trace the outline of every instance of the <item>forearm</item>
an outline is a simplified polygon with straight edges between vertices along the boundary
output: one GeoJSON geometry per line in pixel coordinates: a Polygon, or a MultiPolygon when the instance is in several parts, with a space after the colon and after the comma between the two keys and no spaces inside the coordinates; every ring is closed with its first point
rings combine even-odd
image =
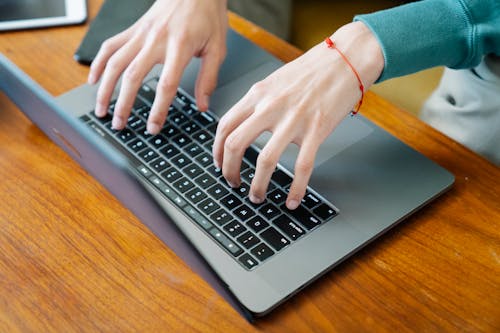
{"type": "Polygon", "coordinates": [[[356,16],[354,20],[364,22],[378,39],[382,49],[385,63],[383,72],[378,81],[384,80],[416,72],[423,69],[442,65],[456,69],[473,67],[479,63],[485,54],[500,54],[500,3],[495,0],[469,1],[456,0],[426,0],[370,14],[356,16]]]}

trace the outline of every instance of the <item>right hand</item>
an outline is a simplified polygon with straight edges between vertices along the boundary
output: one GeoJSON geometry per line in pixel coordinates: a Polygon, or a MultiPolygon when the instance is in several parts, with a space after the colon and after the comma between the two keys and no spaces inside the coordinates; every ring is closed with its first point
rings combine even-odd
{"type": "Polygon", "coordinates": [[[175,96],[184,70],[193,56],[201,57],[202,61],[195,88],[195,96],[198,109],[202,111],[207,110],[210,96],[216,86],[218,71],[226,53],[226,39],[227,25],[226,0],[157,0],[151,8],[131,27],[104,42],[91,66],[88,82],[94,84],[101,79],[97,95],[95,114],[100,117],[106,115],[112,95],[119,78],[123,74],[119,95],[115,108],[112,124],[113,128],[119,130],[124,128],[138,91],[144,78],[154,65],[160,63],[164,64],[157,87],[156,96],[148,118],[147,129],[151,134],[157,134],[165,122],[170,104],[175,96]]]}

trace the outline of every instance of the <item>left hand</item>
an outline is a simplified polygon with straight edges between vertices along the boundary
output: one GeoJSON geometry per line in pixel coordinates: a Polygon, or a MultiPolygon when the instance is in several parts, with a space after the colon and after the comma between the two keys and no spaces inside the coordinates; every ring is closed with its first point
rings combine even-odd
{"type": "MultiPolygon", "coordinates": [[[[341,121],[353,108],[361,96],[358,82],[352,71],[336,51],[327,47],[324,43],[320,43],[292,62],[283,66],[263,80],[255,84],[245,96],[223,116],[219,123],[213,147],[214,163],[222,168],[223,174],[231,187],[240,186],[240,167],[245,150],[260,134],[266,131],[272,132],[272,136],[258,156],[255,175],[250,188],[250,199],[254,204],[264,201],[269,181],[281,155],[289,143],[297,144],[300,149],[295,165],[294,176],[286,203],[288,209],[295,209],[300,203],[305,193],[314,165],[315,156],[320,145],[341,121]]],[[[338,47],[346,56],[357,70],[366,89],[380,76],[384,65],[384,60],[378,41],[368,28],[362,22],[353,22],[339,29],[332,37],[338,47]]]]}

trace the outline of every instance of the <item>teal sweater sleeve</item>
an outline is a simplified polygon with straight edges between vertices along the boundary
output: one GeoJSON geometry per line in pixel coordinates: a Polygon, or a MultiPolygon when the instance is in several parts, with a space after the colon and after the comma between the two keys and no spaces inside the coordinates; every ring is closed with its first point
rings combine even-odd
{"type": "Polygon", "coordinates": [[[354,20],[364,22],[380,42],[385,60],[384,70],[377,82],[412,73],[436,66],[444,66],[456,69],[469,68],[476,66],[482,59],[484,55],[491,54],[500,55],[500,0],[424,0],[369,14],[355,16],[354,20]]]}

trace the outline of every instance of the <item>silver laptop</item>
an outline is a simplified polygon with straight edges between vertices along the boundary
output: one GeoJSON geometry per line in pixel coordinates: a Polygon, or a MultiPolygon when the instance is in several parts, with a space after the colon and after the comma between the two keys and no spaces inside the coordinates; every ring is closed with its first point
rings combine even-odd
{"type": "Polygon", "coordinates": [[[83,85],[55,99],[50,96],[4,57],[0,56],[0,88],[53,140],[104,185],[169,247],[249,320],[266,314],[317,278],[448,189],[454,182],[453,175],[372,123],[361,115],[346,118],[320,148],[305,199],[297,211],[288,211],[283,205],[292,177],[293,163],[298,150],[292,146],[286,151],[272,178],[266,201],[260,205],[252,205],[246,195],[253,176],[256,156],[269,137],[263,134],[246,152],[241,172],[243,185],[237,190],[229,188],[218,169],[212,164],[211,147],[218,118],[245,94],[253,83],[263,78],[282,65],[280,61],[231,30],[228,34],[228,55],[221,68],[218,87],[211,99],[211,110],[207,113],[199,113],[194,106],[193,90],[200,62],[195,58],[188,66],[170,111],[168,121],[160,135],[152,137],[144,129],[161,68],[156,66],[145,80],[138,94],[127,129],[116,133],[109,128],[113,105],[107,118],[97,119],[93,114],[97,87],[83,85]]]}

